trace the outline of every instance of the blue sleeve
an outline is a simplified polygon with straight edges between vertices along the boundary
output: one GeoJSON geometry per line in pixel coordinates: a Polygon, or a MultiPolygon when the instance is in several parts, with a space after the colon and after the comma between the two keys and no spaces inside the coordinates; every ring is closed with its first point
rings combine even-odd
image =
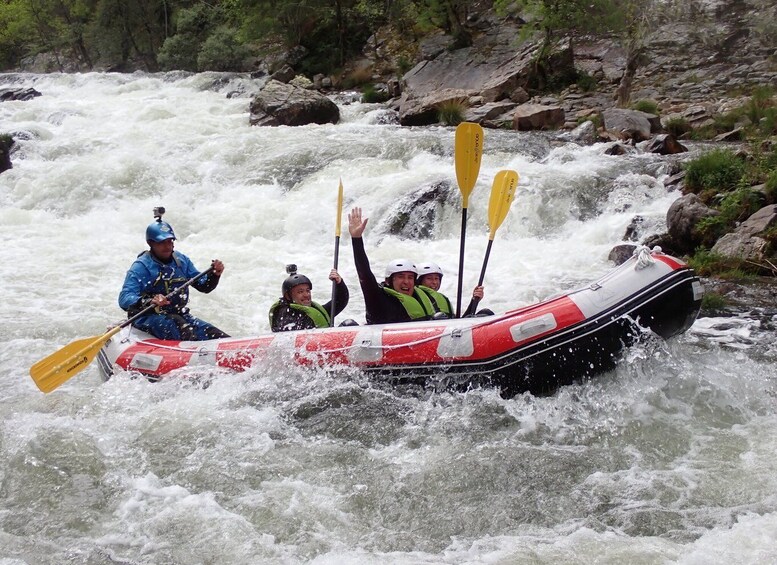
{"type": "Polygon", "coordinates": [[[143,294],[153,281],[151,274],[146,266],[140,261],[135,261],[127,272],[125,278],[119,297],[119,306],[125,311],[140,302],[143,294]]]}

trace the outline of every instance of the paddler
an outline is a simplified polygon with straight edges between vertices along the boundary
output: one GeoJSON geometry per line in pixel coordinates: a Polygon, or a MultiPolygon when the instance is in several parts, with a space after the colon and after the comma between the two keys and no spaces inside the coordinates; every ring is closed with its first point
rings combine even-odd
{"type": "MultiPolygon", "coordinates": [[[[282,297],[270,307],[269,316],[270,325],[273,332],[290,331],[329,327],[330,323],[331,301],[323,305],[312,300],[312,283],[308,277],[296,271],[296,265],[287,265],[288,277],[283,281],[281,289],[282,297]]],[[[332,268],[328,278],[335,283],[335,316],[346,307],[349,300],[349,291],[342,278],[336,270],[332,268]]]]}
{"type": "MultiPolygon", "coordinates": [[[[119,297],[119,305],[131,317],[151,304],[156,307],[150,314],[142,316],[133,322],[133,326],[160,339],[171,340],[195,341],[229,337],[226,333],[212,325],[191,315],[188,306],[188,288],[168,299],[167,295],[200,273],[186,255],[174,250],[175,234],[171,225],[161,219],[166,209],[159,207],[154,209],[155,220],[146,229],[145,236],[149,249],[139,254],[127,272],[119,297]]],[[[197,279],[191,286],[200,292],[209,293],[217,287],[224,269],[224,263],[216,258],[212,263],[212,272],[197,279]]]]}
{"type": "Polygon", "coordinates": [[[350,233],[352,242],[355,264],[365,303],[367,324],[378,324],[416,321],[430,319],[435,313],[434,307],[427,293],[414,284],[419,271],[413,262],[407,259],[397,259],[390,261],[386,267],[384,281],[379,284],[373,274],[365,251],[362,236],[367,224],[368,219],[362,217],[362,209],[355,206],[348,215],[350,233]]]}
{"type": "MultiPolygon", "coordinates": [[[[428,262],[419,266],[416,284],[429,295],[437,312],[441,312],[450,318],[455,317],[454,311],[450,301],[444,294],[439,291],[444,273],[439,265],[433,262],[428,262]]],[[[475,315],[477,304],[484,296],[484,286],[476,286],[472,294],[472,300],[461,317],[469,317],[475,315]]],[[[481,312],[487,312],[491,313],[490,310],[485,309],[481,312]]]]}

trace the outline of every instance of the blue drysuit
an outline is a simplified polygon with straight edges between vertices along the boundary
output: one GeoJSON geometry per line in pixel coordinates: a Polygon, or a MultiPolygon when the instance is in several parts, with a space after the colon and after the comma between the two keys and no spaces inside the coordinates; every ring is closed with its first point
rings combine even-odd
{"type": "MultiPolygon", "coordinates": [[[[157,294],[167,295],[200,273],[187,256],[175,251],[169,263],[163,263],[148,250],[139,255],[128,271],[119,298],[119,305],[131,317],[145,308],[151,298],[157,294]]],[[[208,323],[191,316],[187,305],[189,296],[188,288],[170,298],[170,304],[156,309],[134,321],[133,326],[160,339],[193,341],[229,337],[225,333],[208,323]]],[[[191,286],[201,292],[210,293],[218,284],[220,277],[210,273],[196,280],[191,286]]]]}

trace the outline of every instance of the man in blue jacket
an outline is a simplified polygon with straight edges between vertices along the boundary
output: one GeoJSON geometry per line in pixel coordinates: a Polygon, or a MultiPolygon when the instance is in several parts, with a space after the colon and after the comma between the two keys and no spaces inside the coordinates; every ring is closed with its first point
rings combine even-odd
{"type": "MultiPolygon", "coordinates": [[[[188,287],[167,300],[167,295],[200,273],[187,256],[174,250],[175,235],[171,225],[162,220],[163,209],[155,209],[156,220],[146,228],[146,240],[150,248],[140,254],[128,270],[119,298],[119,305],[131,317],[153,303],[156,308],[133,322],[133,326],[160,339],[188,341],[194,341],[230,337],[218,328],[191,315],[188,306],[188,287]]],[[[191,286],[201,292],[208,293],[216,288],[225,265],[219,260],[213,260],[212,272],[196,280],[191,286]]]]}

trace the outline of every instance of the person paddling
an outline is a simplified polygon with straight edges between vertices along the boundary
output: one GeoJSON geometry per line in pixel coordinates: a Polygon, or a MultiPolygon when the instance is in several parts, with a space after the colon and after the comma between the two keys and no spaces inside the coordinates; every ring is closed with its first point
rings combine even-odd
{"type": "Polygon", "coordinates": [[[418,272],[414,263],[407,259],[394,259],[386,267],[384,283],[378,283],[371,270],[362,238],[368,219],[362,217],[362,208],[354,207],[348,215],[349,225],[349,232],[351,236],[355,264],[365,303],[367,324],[376,324],[406,322],[429,319],[435,314],[433,304],[425,291],[415,286],[415,280],[418,272]]]}
{"type": "MultiPolygon", "coordinates": [[[[131,317],[152,304],[157,307],[147,315],[139,317],[131,325],[160,339],[172,340],[195,341],[228,337],[230,336],[209,323],[194,317],[189,313],[188,302],[189,297],[188,288],[169,298],[164,297],[200,273],[186,255],[174,250],[175,234],[171,225],[161,219],[166,209],[159,207],[154,209],[155,221],[147,227],[145,235],[150,249],[140,253],[127,272],[118,300],[121,308],[131,317]]],[[[224,263],[216,258],[212,263],[212,272],[197,279],[191,286],[200,292],[209,293],[217,287],[224,269],[224,263]]]]}
{"type": "MultiPolygon", "coordinates": [[[[418,269],[418,274],[417,285],[421,287],[430,297],[437,312],[441,312],[449,317],[456,317],[450,301],[447,297],[439,291],[443,276],[443,272],[439,265],[433,262],[429,262],[421,265],[418,269]]],[[[473,291],[472,298],[462,317],[467,317],[474,316],[478,302],[484,297],[484,290],[483,286],[476,286],[473,291]]]]}
{"type": "MultiPolygon", "coordinates": [[[[289,274],[282,284],[282,297],[270,307],[269,316],[270,325],[273,332],[290,331],[330,327],[330,321],[331,301],[323,305],[312,301],[312,284],[309,278],[296,272],[296,265],[290,265],[286,267],[289,274]]],[[[332,269],[329,275],[329,279],[335,282],[335,316],[347,306],[349,299],[349,291],[342,278],[336,270],[332,269]]]]}

